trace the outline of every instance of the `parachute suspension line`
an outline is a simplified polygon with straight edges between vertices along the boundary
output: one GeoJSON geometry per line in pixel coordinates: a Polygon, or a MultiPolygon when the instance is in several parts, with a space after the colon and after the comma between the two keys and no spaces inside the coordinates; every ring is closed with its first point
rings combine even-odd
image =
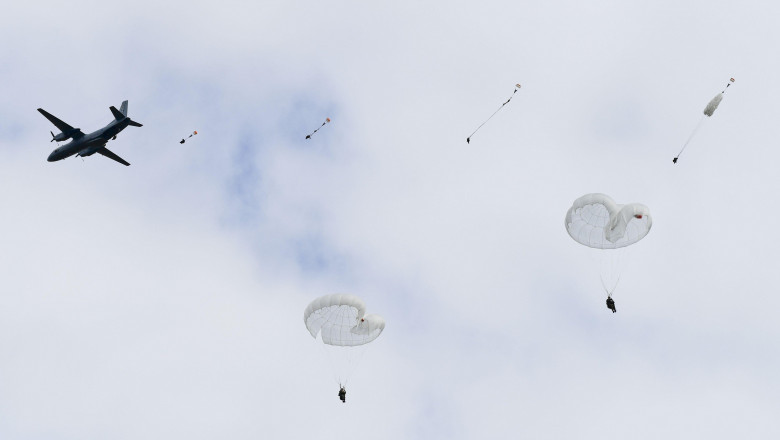
{"type": "Polygon", "coordinates": [[[502,106],[498,108],[495,112],[475,129],[467,138],[467,143],[470,143],[470,137],[471,137],[494,116],[506,105],[506,101],[502,106]]]}
{"type": "Polygon", "coordinates": [[[333,374],[333,379],[336,383],[340,385],[340,378],[338,374],[335,361],[334,361],[332,353],[328,351],[328,346],[322,342],[320,334],[316,340],[315,338],[315,343],[320,346],[328,363],[333,374]]]}
{"type": "MultiPolygon", "coordinates": [[[[337,346],[326,344],[322,342],[322,333],[319,333],[315,343],[321,346],[333,374],[332,377],[335,383],[342,387],[346,387],[349,379],[353,374],[361,362],[367,347],[366,345],[348,346],[337,346]]],[[[334,322],[339,324],[342,329],[342,332],[347,334],[354,324],[355,316],[348,314],[344,314],[334,322]]]]}
{"type": "Polygon", "coordinates": [[[326,347],[325,344],[321,344],[324,348],[326,356],[333,372],[333,380],[340,386],[346,387],[349,379],[357,368],[361,361],[365,350],[365,346],[349,347],[339,347],[334,349],[334,347],[326,347]],[[343,358],[341,362],[337,362],[336,358],[343,358]]]}
{"type": "Polygon", "coordinates": [[[683,152],[687,146],[694,137],[705,121],[706,115],[702,115],[701,119],[700,120],[684,144],[682,148],[678,154],[673,160],[673,163],[676,163],[680,156],[683,152]]]}
{"type": "Polygon", "coordinates": [[[470,143],[470,138],[483,126],[489,121],[502,109],[511,101],[515,94],[520,88],[520,84],[517,84],[512,94],[495,112],[475,129],[466,139],[467,143],[470,143]]]}
{"type": "Polygon", "coordinates": [[[357,347],[350,347],[351,350],[354,350],[349,357],[349,365],[350,369],[346,373],[343,379],[344,385],[345,387],[349,379],[362,361],[365,351],[365,346],[359,346],[357,347]]]}
{"type": "Polygon", "coordinates": [[[602,249],[599,257],[600,261],[600,279],[602,286],[609,297],[614,293],[620,281],[622,274],[622,265],[624,248],[619,248],[617,249],[602,249]]]}
{"type": "Polygon", "coordinates": [[[603,274],[601,277],[601,282],[604,289],[610,298],[611,297],[617,286],[620,280],[621,275],[619,274],[618,273],[617,278],[617,279],[611,289],[608,288],[605,282],[603,274]]]}

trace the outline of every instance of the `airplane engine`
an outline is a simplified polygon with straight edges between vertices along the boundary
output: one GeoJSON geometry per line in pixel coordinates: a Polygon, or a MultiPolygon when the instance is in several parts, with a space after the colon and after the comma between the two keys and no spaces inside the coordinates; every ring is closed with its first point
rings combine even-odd
{"type": "Polygon", "coordinates": [[[59,142],[67,140],[71,138],[71,134],[61,133],[54,135],[52,131],[52,137],[53,137],[52,141],[56,141],[59,142]]]}
{"type": "Polygon", "coordinates": [[[62,132],[56,135],[55,135],[51,131],[52,137],[52,141],[62,142],[63,141],[70,139],[74,133],[78,132],[80,129],[76,128],[75,129],[66,131],[67,132],[62,132]]]}

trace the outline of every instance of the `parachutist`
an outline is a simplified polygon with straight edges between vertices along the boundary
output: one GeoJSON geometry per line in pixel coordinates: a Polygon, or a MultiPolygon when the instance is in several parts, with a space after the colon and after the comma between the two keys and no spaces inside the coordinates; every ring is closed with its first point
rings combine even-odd
{"type": "Polygon", "coordinates": [[[612,310],[613,313],[616,313],[616,308],[614,300],[610,297],[612,296],[608,296],[606,303],[607,307],[612,310]]]}
{"type": "Polygon", "coordinates": [[[311,133],[307,135],[305,139],[309,139],[315,134],[323,127],[330,122],[331,122],[330,118],[326,118],[326,120],[322,123],[320,127],[319,127],[311,133]]]}
{"type": "Polygon", "coordinates": [[[489,121],[505,106],[511,101],[517,91],[521,88],[521,84],[516,84],[515,88],[510,96],[507,101],[506,101],[488,118],[477,127],[467,138],[467,143],[470,143],[470,137],[477,133],[477,131],[489,121]]]}
{"type": "Polygon", "coordinates": [[[673,163],[675,163],[676,165],[678,158],[679,157],[674,157],[676,158],[673,158],[673,163]]]}
{"type": "Polygon", "coordinates": [[[338,395],[340,399],[344,404],[345,402],[346,391],[344,387],[341,387],[339,392],[338,395]]]}
{"type": "MultiPolygon", "coordinates": [[[[570,237],[581,245],[600,250],[601,284],[603,288],[602,292],[607,293],[609,298],[615,290],[620,280],[621,253],[615,249],[630,246],[643,239],[649,232],[652,226],[652,217],[648,207],[640,203],[618,204],[607,195],[598,193],[591,193],[576,199],[567,213],[564,225],[570,237]]],[[[611,310],[614,303],[610,304],[613,300],[608,298],[606,303],[611,310]]]]}
{"type": "Polygon", "coordinates": [[[192,138],[193,136],[198,134],[198,132],[197,131],[193,131],[187,138],[183,138],[180,142],[180,144],[184,144],[186,140],[192,138]]]}
{"type": "MultiPolygon", "coordinates": [[[[681,149],[677,156],[679,157],[694,137],[704,121],[708,118],[712,117],[714,113],[723,99],[724,95],[730,84],[736,80],[731,77],[725,88],[718,94],[713,98],[710,101],[706,106],[703,111],[703,115],[699,123],[695,128],[681,149]]],[[[676,157],[673,163],[676,163],[676,157]]]]}
{"type": "Polygon", "coordinates": [[[381,316],[374,314],[365,314],[366,306],[364,301],[357,296],[346,294],[333,294],[319,297],[313,300],[304,311],[304,321],[306,328],[314,339],[322,344],[329,363],[333,369],[335,381],[339,386],[338,398],[343,402],[347,401],[345,385],[348,381],[350,373],[354,371],[365,345],[370,343],[380,336],[385,327],[385,321],[381,316]]]}

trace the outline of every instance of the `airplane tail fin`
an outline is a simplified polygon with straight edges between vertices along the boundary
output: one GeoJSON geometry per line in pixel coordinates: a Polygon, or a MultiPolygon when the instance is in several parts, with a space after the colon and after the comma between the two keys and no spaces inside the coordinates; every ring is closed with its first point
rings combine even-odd
{"type": "Polygon", "coordinates": [[[113,106],[111,106],[110,109],[116,120],[121,120],[125,118],[127,116],[118,110],[113,106]]]}
{"type": "Polygon", "coordinates": [[[128,106],[128,102],[126,99],[121,105],[120,110],[118,110],[113,106],[109,107],[116,120],[124,120],[126,117],[128,120],[128,125],[138,127],[142,127],[143,125],[135,121],[131,120],[127,118],[128,106]]]}

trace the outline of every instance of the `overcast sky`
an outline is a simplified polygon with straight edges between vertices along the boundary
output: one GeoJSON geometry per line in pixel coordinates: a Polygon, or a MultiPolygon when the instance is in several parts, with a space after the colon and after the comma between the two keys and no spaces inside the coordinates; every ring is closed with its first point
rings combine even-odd
{"type": "Polygon", "coordinates": [[[265,1],[227,2],[19,2],[4,5],[0,21],[0,409],[0,438],[13,440],[198,439],[291,439],[369,436],[382,439],[569,438],[583,439],[768,438],[780,437],[780,368],[778,178],[778,5],[764,1],[425,2],[265,1]],[[574,199],[591,192],[607,193],[619,203],[643,202],[653,214],[653,230],[640,242],[626,249],[614,316],[605,306],[597,253],[571,240],[562,223],[574,199]],[[367,348],[342,405],[328,365],[301,318],[311,299],[336,292],[356,294],[388,322],[384,333],[367,348]],[[125,101],[142,128],[129,127],[107,146],[133,165],[127,168],[98,155],[49,163],[51,124],[34,110],[40,107],[88,133],[112,120],[108,107],[125,101]],[[736,81],[675,166],[671,161],[698,122],[706,103],[732,78],[736,81]],[[523,85],[512,101],[466,144],[465,138],[511,94],[515,83],[523,85]],[[327,117],[333,121],[308,141],[303,138],[327,117]],[[183,145],[177,142],[194,129],[200,133],[183,145]]]}

